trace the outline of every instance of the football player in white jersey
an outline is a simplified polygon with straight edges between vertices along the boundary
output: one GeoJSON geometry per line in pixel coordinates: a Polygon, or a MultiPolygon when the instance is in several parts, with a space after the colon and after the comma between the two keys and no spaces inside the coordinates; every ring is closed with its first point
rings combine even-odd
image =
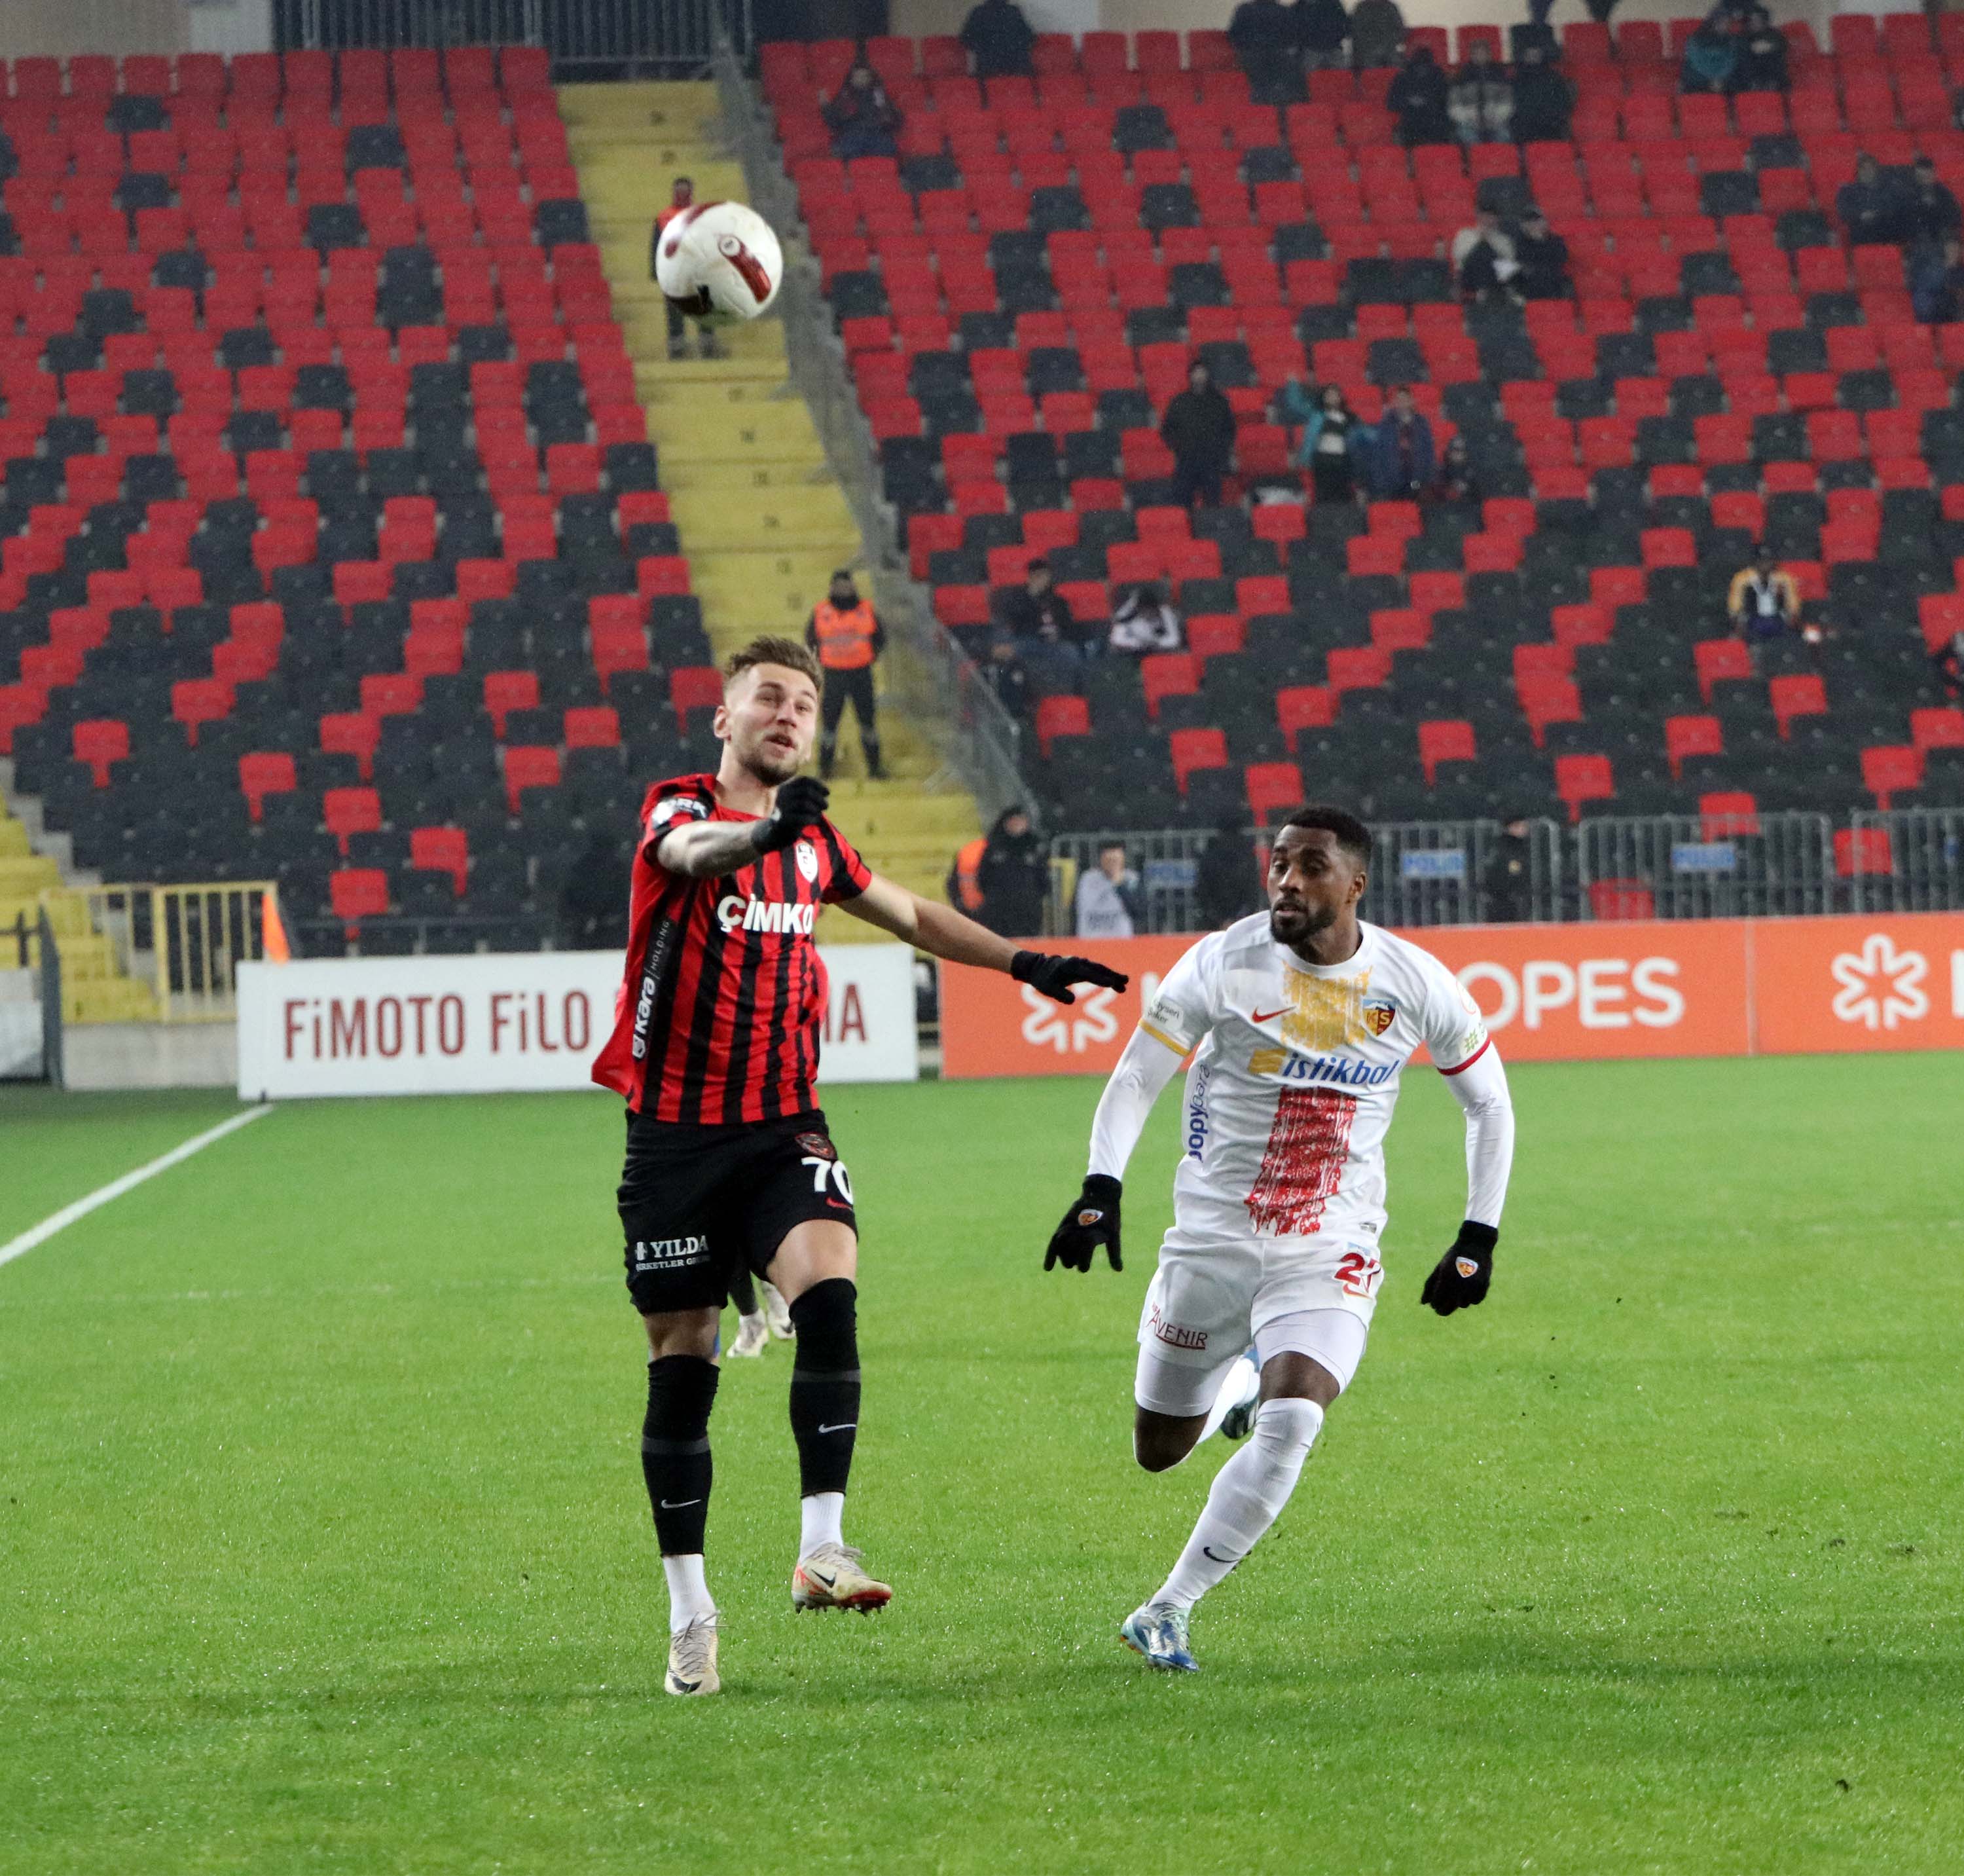
{"type": "Polygon", "coordinates": [[[1469,1198],[1457,1240],[1427,1277],[1420,1300],[1444,1315],[1486,1296],[1512,1155],[1514,1121],[1505,1075],[1475,1004],[1437,959],[1356,917],[1371,852],[1369,830],[1343,811],[1313,807],[1295,813],[1275,837],[1266,885],[1270,909],[1200,940],[1160,984],[1105,1089],[1093,1123],[1089,1177],[1052,1239],[1045,1263],[1087,1271],[1099,1246],[1119,1268],[1121,1180],[1155,1100],[1189,1052],[1173,1228],[1165,1237],[1139,1328],[1134,1450],[1141,1466],[1155,1473],[1176,1466],[1231,1410],[1252,1411],[1253,1437],[1221,1467],[1192,1535],[1163,1585],[1122,1624],[1122,1637],[1157,1669],[1194,1670],[1187,1630],[1192,1605],[1244,1559],[1287,1502],[1327,1409],[1348,1383],[1362,1357],[1382,1275],[1378,1245],[1385,1219],[1382,1147],[1404,1064],[1422,1043],[1458,1096],[1466,1116],[1469,1198]]]}

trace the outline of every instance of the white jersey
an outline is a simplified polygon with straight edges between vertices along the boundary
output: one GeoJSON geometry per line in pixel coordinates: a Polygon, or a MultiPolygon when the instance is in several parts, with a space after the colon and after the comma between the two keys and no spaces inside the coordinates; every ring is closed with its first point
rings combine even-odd
{"type": "Polygon", "coordinates": [[[1420,948],[1365,923],[1358,952],[1340,965],[1310,966],[1272,937],[1266,911],[1201,940],[1160,982],[1141,1026],[1179,1053],[1195,1050],[1186,1079],[1180,1162],[1175,1181],[1176,1234],[1191,1238],[1333,1237],[1375,1244],[1386,1221],[1383,1148],[1404,1065],[1422,1042],[1449,1076],[1470,1066],[1490,1046],[1481,1011],[1444,965],[1420,948]]]}

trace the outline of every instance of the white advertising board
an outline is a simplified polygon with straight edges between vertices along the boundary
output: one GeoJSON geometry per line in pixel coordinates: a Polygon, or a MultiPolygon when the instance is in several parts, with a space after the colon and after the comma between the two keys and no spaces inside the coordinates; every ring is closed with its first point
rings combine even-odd
{"type": "MultiPolygon", "coordinates": [[[[590,1065],[611,1031],[622,965],[619,953],[582,952],[298,961],[239,967],[239,1094],[246,1099],[589,1089],[590,1065]]],[[[904,945],[820,946],[830,985],[820,1078],[821,1083],[915,1080],[919,1074],[912,953],[904,945]]]]}

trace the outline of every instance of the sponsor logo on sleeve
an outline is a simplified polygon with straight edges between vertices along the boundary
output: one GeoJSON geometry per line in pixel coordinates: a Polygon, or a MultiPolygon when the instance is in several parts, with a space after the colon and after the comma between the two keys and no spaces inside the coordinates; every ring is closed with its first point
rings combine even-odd
{"type": "Polygon", "coordinates": [[[648,831],[651,837],[682,818],[698,820],[708,818],[708,811],[704,804],[693,796],[678,795],[668,797],[656,803],[649,814],[648,831]]]}

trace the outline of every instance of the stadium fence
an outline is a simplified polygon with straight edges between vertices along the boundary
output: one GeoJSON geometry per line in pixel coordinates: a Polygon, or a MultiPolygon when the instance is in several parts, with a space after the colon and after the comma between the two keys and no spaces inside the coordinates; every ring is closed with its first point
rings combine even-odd
{"type": "MultiPolygon", "coordinates": [[[[116,968],[120,973],[149,986],[156,997],[158,1020],[167,1023],[229,1021],[237,1013],[235,973],[238,964],[265,956],[262,906],[278,888],[272,882],[231,882],[176,885],[105,885],[87,888],[87,914],[91,929],[110,940],[116,968]]],[[[49,954],[53,953],[57,987],[60,966],[44,908],[42,916],[44,996],[49,954]]]]}
{"type": "MultiPolygon", "coordinates": [[[[1529,875],[1523,896],[1512,909],[1496,903],[1490,872],[1503,830],[1493,819],[1378,825],[1363,915],[1382,925],[1409,928],[1481,923],[1806,917],[1841,913],[1964,910],[1964,808],[1924,808],[1854,814],[1844,827],[1813,813],[1763,813],[1740,820],[1699,815],[1589,819],[1573,827],[1548,818],[1529,823],[1529,875]]],[[[1111,828],[1053,837],[1049,928],[1059,935],[1072,930],[1071,902],[1080,871],[1096,864],[1099,846],[1123,840],[1140,880],[1147,933],[1201,930],[1194,886],[1199,856],[1218,835],[1204,830],[1111,828]]],[[[1266,843],[1269,830],[1249,828],[1250,845],[1266,843]]]]}
{"type": "Polygon", "coordinates": [[[277,50],[427,47],[493,43],[543,46],[551,57],[557,76],[573,79],[637,75],[698,75],[708,68],[720,39],[747,51],[753,42],[752,0],[274,0],[274,41],[277,50]]]}

